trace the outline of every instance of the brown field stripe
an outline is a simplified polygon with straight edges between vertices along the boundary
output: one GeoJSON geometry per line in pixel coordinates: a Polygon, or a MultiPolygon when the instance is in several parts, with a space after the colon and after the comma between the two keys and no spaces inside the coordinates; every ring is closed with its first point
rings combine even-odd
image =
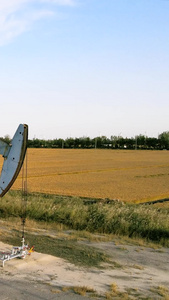
{"type": "MultiPolygon", "coordinates": [[[[82,174],[95,173],[118,171],[125,170],[134,170],[139,169],[156,168],[164,168],[169,167],[169,165],[151,165],[149,166],[140,166],[136,167],[120,168],[111,168],[107,169],[89,170],[80,171],[66,172],[60,172],[47,174],[35,175],[28,175],[28,178],[44,177],[55,176],[72,175],[82,174]]],[[[169,174],[162,174],[165,175],[169,175],[169,174]]],[[[159,174],[155,175],[158,176],[158,175],[159,174]]],[[[144,178],[144,175],[143,176],[144,178]]]]}

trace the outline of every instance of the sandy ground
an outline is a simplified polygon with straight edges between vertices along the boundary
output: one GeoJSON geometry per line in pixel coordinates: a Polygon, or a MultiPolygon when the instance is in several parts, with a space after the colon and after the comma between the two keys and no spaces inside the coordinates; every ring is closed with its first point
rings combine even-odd
{"type": "MultiPolygon", "coordinates": [[[[104,295],[109,289],[111,283],[116,283],[120,292],[128,291],[133,297],[133,299],[141,299],[141,295],[148,296],[152,299],[163,299],[152,290],[159,286],[169,288],[169,249],[163,248],[155,250],[154,249],[130,245],[116,245],[112,242],[104,243],[88,243],[89,247],[96,247],[110,255],[114,265],[105,265],[104,268],[80,268],[62,259],[48,255],[35,252],[23,259],[14,259],[5,263],[4,268],[0,266],[0,300],[17,299],[68,299],[84,299],[84,297],[73,294],[69,291],[63,292],[63,287],[82,286],[90,287],[96,290],[97,294],[104,295]],[[15,298],[10,298],[10,295],[15,295],[15,298]]],[[[0,251],[4,251],[11,250],[11,246],[5,244],[0,242],[0,251]]]]}

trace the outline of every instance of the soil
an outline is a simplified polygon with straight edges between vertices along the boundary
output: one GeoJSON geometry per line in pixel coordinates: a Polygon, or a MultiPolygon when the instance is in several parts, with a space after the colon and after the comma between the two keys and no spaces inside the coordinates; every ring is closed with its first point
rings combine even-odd
{"type": "MultiPolygon", "coordinates": [[[[111,284],[117,285],[117,296],[124,292],[130,295],[131,299],[169,299],[168,289],[169,287],[169,248],[164,248],[156,249],[139,246],[129,245],[118,245],[113,242],[105,242],[93,243],[87,243],[89,247],[95,247],[101,250],[110,256],[111,260],[110,264],[105,264],[97,268],[90,268],[78,267],[60,258],[40,253],[34,252],[29,256],[24,259],[15,259],[5,262],[5,266],[0,268],[0,300],[4,300],[15,299],[19,300],[28,299],[42,299],[46,300],[50,299],[75,300],[85,299],[91,295],[86,293],[85,297],[75,294],[73,287],[89,287],[95,290],[95,299],[101,299],[101,296],[105,298],[107,293],[109,293],[111,284]],[[159,293],[159,288],[163,289],[163,293],[159,293]]],[[[0,242],[0,251],[10,251],[12,247],[4,243],[0,242]]],[[[112,299],[117,299],[113,297],[112,299]]]]}

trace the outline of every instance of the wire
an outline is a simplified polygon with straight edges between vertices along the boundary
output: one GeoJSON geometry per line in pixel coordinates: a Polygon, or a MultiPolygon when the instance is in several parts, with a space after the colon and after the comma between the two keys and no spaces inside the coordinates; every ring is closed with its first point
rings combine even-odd
{"type": "Polygon", "coordinates": [[[25,229],[26,217],[27,201],[27,151],[25,157],[25,158],[22,168],[22,210],[21,214],[22,226],[22,237],[24,238],[25,229]]]}

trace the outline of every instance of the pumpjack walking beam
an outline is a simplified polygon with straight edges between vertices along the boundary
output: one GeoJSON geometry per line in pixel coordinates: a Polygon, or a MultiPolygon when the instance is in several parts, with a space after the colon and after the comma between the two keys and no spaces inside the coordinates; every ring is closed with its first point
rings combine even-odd
{"type": "Polygon", "coordinates": [[[4,161],[0,178],[0,197],[3,197],[7,192],[13,184],[17,177],[19,173],[23,163],[26,152],[27,147],[28,133],[28,126],[25,124],[20,124],[10,144],[5,143],[5,142],[0,140],[0,154],[4,157],[4,161]]]}

